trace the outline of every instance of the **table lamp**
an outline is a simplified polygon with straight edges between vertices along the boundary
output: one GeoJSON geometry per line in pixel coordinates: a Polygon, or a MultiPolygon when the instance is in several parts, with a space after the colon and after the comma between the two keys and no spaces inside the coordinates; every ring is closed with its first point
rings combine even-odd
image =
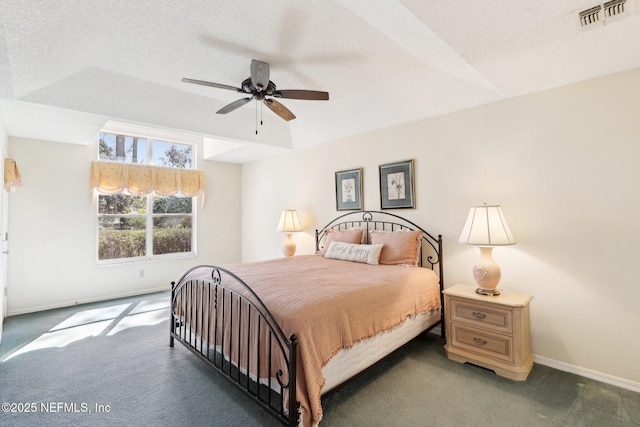
{"type": "Polygon", "coordinates": [[[500,290],[496,289],[501,277],[501,269],[492,257],[492,250],[494,246],[512,245],[516,243],[503,214],[500,205],[484,205],[471,207],[465,224],[458,242],[479,246],[481,254],[479,259],[473,267],[473,275],[478,285],[476,293],[489,296],[500,295],[500,290]]]}
{"type": "Polygon", "coordinates": [[[293,256],[296,250],[296,245],[291,236],[292,233],[302,231],[301,225],[299,221],[298,215],[296,210],[284,210],[281,215],[277,228],[277,230],[286,233],[286,239],[283,245],[282,250],[283,254],[288,257],[293,256]]]}

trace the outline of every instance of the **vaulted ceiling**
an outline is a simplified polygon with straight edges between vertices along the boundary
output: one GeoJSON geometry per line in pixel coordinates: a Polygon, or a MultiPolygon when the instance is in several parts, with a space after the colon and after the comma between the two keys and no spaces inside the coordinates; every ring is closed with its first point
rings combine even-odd
{"type": "Polygon", "coordinates": [[[594,0],[556,0],[331,0],[308,2],[293,0],[134,0],[66,0],[50,1],[0,0],[0,116],[9,135],[80,144],[90,143],[108,120],[182,133],[205,140],[205,158],[242,163],[271,153],[314,145],[344,137],[640,67],[640,0],[628,0],[612,18],[601,9],[596,23],[581,27],[579,12],[602,4],[594,0]],[[184,76],[238,87],[249,74],[251,58],[270,63],[272,80],[279,89],[304,89],[329,91],[330,101],[279,100],[298,117],[288,123],[255,102],[223,116],[214,112],[242,96],[236,92],[180,82],[184,76]]]}

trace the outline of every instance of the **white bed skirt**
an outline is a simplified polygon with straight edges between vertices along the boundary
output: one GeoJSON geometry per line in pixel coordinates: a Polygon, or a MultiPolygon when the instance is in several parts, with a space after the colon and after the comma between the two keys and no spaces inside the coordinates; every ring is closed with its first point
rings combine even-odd
{"type": "Polygon", "coordinates": [[[438,308],[405,321],[402,325],[371,338],[360,342],[349,349],[342,350],[328,362],[322,370],[326,380],[322,393],[326,393],[350,378],[369,367],[398,348],[410,341],[435,323],[440,319],[440,309],[438,308]]]}

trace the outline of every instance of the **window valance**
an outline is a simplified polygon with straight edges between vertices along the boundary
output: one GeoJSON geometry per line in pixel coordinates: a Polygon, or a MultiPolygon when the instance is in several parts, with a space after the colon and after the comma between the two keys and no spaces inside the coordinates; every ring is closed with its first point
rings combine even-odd
{"type": "Polygon", "coordinates": [[[16,161],[12,159],[5,159],[4,170],[4,187],[6,191],[13,192],[18,188],[22,186],[22,182],[21,177],[16,161]]]}
{"type": "Polygon", "coordinates": [[[111,195],[120,193],[126,190],[131,195],[144,195],[153,192],[162,196],[169,196],[179,194],[189,197],[201,196],[204,203],[205,178],[203,171],[185,169],[109,162],[93,161],[91,167],[90,187],[92,191],[97,191],[98,193],[111,195]]]}

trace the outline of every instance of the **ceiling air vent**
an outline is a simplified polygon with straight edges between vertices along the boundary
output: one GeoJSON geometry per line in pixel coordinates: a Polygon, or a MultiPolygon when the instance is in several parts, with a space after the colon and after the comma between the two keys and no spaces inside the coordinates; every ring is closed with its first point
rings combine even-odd
{"type": "MultiPolygon", "coordinates": [[[[601,26],[611,22],[617,21],[633,13],[630,9],[633,9],[633,7],[628,7],[627,0],[612,0],[579,12],[579,16],[580,24],[583,29],[589,29],[601,26]]],[[[633,1],[629,4],[633,6],[633,1]]]]}
{"type": "Polygon", "coordinates": [[[625,11],[625,6],[626,0],[613,0],[603,4],[603,7],[605,18],[606,19],[623,14],[625,11]]]}
{"type": "Polygon", "coordinates": [[[594,7],[590,8],[579,13],[580,20],[581,26],[585,27],[586,26],[598,23],[600,20],[600,12],[603,6],[599,5],[594,7]]]}

